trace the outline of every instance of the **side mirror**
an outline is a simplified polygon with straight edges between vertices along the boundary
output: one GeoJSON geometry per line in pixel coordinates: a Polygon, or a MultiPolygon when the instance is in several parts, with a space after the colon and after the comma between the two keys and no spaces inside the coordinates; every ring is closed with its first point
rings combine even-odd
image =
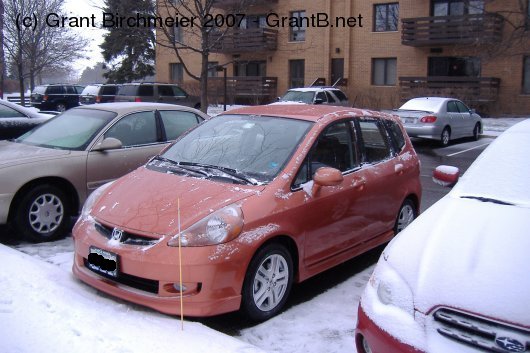
{"type": "Polygon", "coordinates": [[[281,100],[281,97],[277,97],[276,100],[279,101],[281,100]]]}
{"type": "Polygon", "coordinates": [[[476,110],[474,109],[469,109],[470,114],[475,114],[476,112],[476,110]]]}
{"type": "Polygon", "coordinates": [[[320,188],[324,186],[334,186],[338,185],[343,182],[343,177],[341,172],[337,169],[329,167],[320,167],[315,173],[313,177],[313,186],[311,192],[314,197],[317,194],[320,188]]]}
{"type": "Polygon", "coordinates": [[[112,137],[109,137],[105,138],[95,146],[92,150],[95,151],[103,151],[115,149],[120,149],[122,146],[122,142],[118,139],[112,137]]]}
{"type": "Polygon", "coordinates": [[[444,186],[448,187],[449,186],[453,186],[458,181],[459,177],[459,170],[457,167],[442,165],[436,167],[433,173],[433,181],[438,184],[444,186]]]}
{"type": "Polygon", "coordinates": [[[321,98],[317,98],[314,100],[314,104],[323,104],[324,102],[325,101],[321,98]]]}

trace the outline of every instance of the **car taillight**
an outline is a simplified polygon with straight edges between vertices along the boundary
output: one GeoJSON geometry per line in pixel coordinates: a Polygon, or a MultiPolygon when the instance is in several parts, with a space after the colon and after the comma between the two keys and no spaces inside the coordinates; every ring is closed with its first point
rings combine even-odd
{"type": "Polygon", "coordinates": [[[44,95],[42,99],[43,101],[47,101],[48,100],[48,96],[46,95],[44,95]]]}
{"type": "Polygon", "coordinates": [[[135,102],[142,102],[141,99],[142,98],[137,97],[136,99],[135,97],[135,102]]]}
{"type": "Polygon", "coordinates": [[[437,117],[435,116],[425,116],[420,119],[420,122],[425,123],[434,123],[437,119],[437,117]]]}
{"type": "Polygon", "coordinates": [[[102,102],[101,101],[101,96],[96,96],[95,102],[98,103],[102,102]]]}

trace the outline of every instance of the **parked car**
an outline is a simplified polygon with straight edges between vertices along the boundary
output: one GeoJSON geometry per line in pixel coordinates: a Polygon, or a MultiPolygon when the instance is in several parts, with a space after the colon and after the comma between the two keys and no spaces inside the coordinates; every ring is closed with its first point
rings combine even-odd
{"type": "Polygon", "coordinates": [[[447,146],[451,140],[466,137],[471,137],[475,140],[479,139],[482,132],[482,123],[481,118],[474,110],[467,107],[462,101],[452,98],[430,97],[411,98],[398,109],[390,112],[398,115],[401,119],[409,136],[414,137],[438,140],[442,146],[447,146]]]}
{"type": "Polygon", "coordinates": [[[113,84],[93,84],[85,87],[80,95],[79,100],[79,105],[85,105],[99,103],[110,103],[115,101],[115,97],[118,91],[119,85],[113,84]]]}
{"type": "Polygon", "coordinates": [[[183,89],[179,86],[175,84],[151,83],[128,83],[120,86],[118,93],[115,99],[116,102],[156,102],[177,104],[200,109],[200,98],[196,96],[190,95],[183,89]]]}
{"type": "Polygon", "coordinates": [[[205,114],[191,108],[172,105],[148,103],[139,104],[117,103],[108,103],[75,108],[67,111],[31,130],[14,141],[0,141],[0,224],[10,224],[21,235],[32,241],[44,241],[56,239],[69,231],[70,217],[76,215],[86,198],[94,189],[131,171],[144,163],[183,132],[207,118],[205,114]]]}
{"type": "Polygon", "coordinates": [[[79,97],[85,86],[69,84],[49,84],[45,85],[36,86],[33,90],[30,98],[30,102],[32,106],[42,111],[52,111],[63,112],[68,109],[75,107],[79,105],[79,97]]]}
{"type": "Polygon", "coordinates": [[[181,137],[170,147],[143,167],[93,193],[87,202],[73,232],[75,247],[74,274],[88,284],[106,293],[171,314],[180,314],[180,296],[182,290],[184,315],[209,316],[242,309],[253,320],[265,320],[283,309],[293,283],[302,281],[387,241],[412,221],[418,212],[421,195],[418,158],[398,119],[386,114],[355,109],[326,106],[269,105],[250,107],[229,111],[202,124],[181,137]],[[179,245],[182,249],[182,278],[179,277],[179,245]]]}
{"type": "MultiPolygon", "coordinates": [[[[530,149],[530,119],[511,127],[499,137],[482,153],[448,194],[424,213],[386,247],[368,283],[360,302],[355,340],[358,353],[415,352],[445,353],[450,352],[468,353],[475,352],[527,352],[530,347],[530,278],[528,274],[528,259],[530,219],[530,165],[527,160],[530,149]]],[[[435,174],[442,182],[450,184],[454,179],[455,171],[445,167],[435,174]]]]}
{"type": "MultiPolygon", "coordinates": [[[[289,89],[283,96],[278,98],[279,103],[293,103],[320,104],[340,106],[351,106],[347,97],[340,89],[335,87],[317,86],[312,87],[298,88],[289,89]]],[[[277,102],[272,104],[278,104],[277,102]]]]}
{"type": "Polygon", "coordinates": [[[21,106],[17,104],[6,101],[0,99],[0,140],[15,138],[21,135],[27,131],[49,119],[55,115],[49,114],[39,113],[30,109],[21,106]]]}

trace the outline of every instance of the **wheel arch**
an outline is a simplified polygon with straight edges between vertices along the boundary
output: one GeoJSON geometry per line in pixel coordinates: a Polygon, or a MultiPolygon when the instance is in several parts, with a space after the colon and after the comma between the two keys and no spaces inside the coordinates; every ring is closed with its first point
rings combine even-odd
{"type": "Polygon", "coordinates": [[[12,220],[14,216],[16,208],[24,194],[29,190],[35,186],[47,184],[52,185],[62,190],[67,196],[69,205],[72,209],[72,214],[77,214],[79,211],[79,196],[75,188],[71,182],[63,178],[57,177],[41,177],[30,181],[23,185],[15,194],[9,208],[8,220],[12,220]]]}

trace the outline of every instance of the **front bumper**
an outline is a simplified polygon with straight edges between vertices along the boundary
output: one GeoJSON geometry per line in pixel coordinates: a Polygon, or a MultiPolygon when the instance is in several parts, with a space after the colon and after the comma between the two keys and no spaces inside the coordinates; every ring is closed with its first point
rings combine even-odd
{"type": "MultiPolygon", "coordinates": [[[[167,314],[177,315],[181,313],[180,293],[174,286],[180,284],[178,248],[167,246],[168,237],[154,245],[146,246],[126,245],[109,240],[98,233],[93,222],[82,220],[74,227],[73,233],[75,250],[73,272],[79,279],[103,292],[134,303],[146,306],[167,314]],[[95,273],[85,266],[91,245],[101,249],[118,254],[119,273],[155,285],[154,293],[144,290],[130,282],[119,282],[95,273]]],[[[228,244],[223,244],[218,246],[200,247],[182,247],[182,282],[188,288],[183,294],[183,315],[195,317],[210,316],[238,310],[241,303],[241,290],[248,261],[239,248],[228,244]]]]}
{"type": "Polygon", "coordinates": [[[0,194],[0,224],[6,224],[8,219],[10,207],[12,201],[14,196],[14,194],[0,194]]]}

